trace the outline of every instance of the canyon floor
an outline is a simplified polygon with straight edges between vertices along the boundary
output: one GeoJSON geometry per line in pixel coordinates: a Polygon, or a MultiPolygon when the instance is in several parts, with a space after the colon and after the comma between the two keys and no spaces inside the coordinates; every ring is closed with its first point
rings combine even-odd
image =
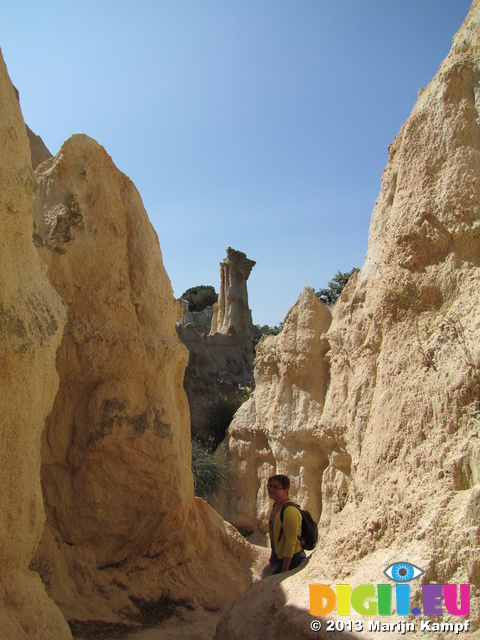
{"type": "Polygon", "coordinates": [[[75,640],[105,640],[115,638],[118,640],[210,640],[214,637],[217,624],[223,613],[222,611],[215,612],[211,612],[203,610],[198,610],[190,611],[186,609],[181,611],[172,618],[153,628],[142,629],[138,631],[124,635],[103,635],[102,633],[80,637],[74,636],[75,640]]]}

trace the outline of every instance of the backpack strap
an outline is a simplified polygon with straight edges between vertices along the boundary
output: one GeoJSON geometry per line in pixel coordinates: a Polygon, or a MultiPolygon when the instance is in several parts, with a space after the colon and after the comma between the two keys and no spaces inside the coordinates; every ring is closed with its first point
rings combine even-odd
{"type": "Polygon", "coordinates": [[[278,541],[279,541],[283,533],[283,525],[284,513],[285,509],[289,506],[293,506],[300,510],[300,506],[295,503],[290,501],[287,501],[282,507],[280,514],[280,518],[282,526],[278,537],[278,541]]]}

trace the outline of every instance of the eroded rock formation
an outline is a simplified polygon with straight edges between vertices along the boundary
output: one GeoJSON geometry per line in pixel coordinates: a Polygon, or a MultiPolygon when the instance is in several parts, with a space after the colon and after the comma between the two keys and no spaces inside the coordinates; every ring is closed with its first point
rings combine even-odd
{"type": "Polygon", "coordinates": [[[297,302],[287,315],[283,331],[277,336],[265,336],[258,345],[255,366],[256,390],[249,401],[241,407],[227,433],[227,445],[232,463],[231,474],[232,486],[212,501],[215,508],[244,534],[261,531],[265,535],[268,531],[268,495],[266,484],[268,477],[274,474],[278,465],[282,466],[282,472],[295,479],[295,494],[317,519],[321,512],[321,482],[322,472],[328,463],[328,439],[318,438],[318,424],[322,414],[329,377],[329,365],[326,356],[330,346],[325,336],[332,320],[328,307],[316,297],[312,289],[306,287],[297,302]]]}
{"type": "Polygon", "coordinates": [[[59,380],[55,368],[55,354],[61,338],[65,317],[64,306],[42,271],[41,264],[32,242],[32,204],[36,189],[35,177],[31,166],[29,142],[15,91],[9,79],[3,59],[0,54],[0,257],[0,416],[1,430],[0,453],[0,635],[4,640],[66,639],[71,637],[68,627],[59,610],[47,594],[38,574],[28,569],[39,541],[45,520],[40,482],[40,439],[45,417],[52,407],[59,380]]]}
{"type": "Polygon", "coordinates": [[[41,137],[37,135],[26,125],[27,133],[29,141],[31,154],[31,161],[33,169],[35,169],[43,162],[48,159],[52,157],[52,155],[44,143],[41,137]]]}
{"type": "Polygon", "coordinates": [[[207,439],[212,435],[209,417],[220,397],[233,397],[246,387],[253,386],[253,361],[254,357],[253,340],[254,331],[251,313],[248,304],[247,281],[255,262],[247,258],[245,254],[228,247],[227,256],[220,264],[220,289],[218,301],[212,308],[201,313],[192,314],[184,309],[176,328],[179,338],[189,349],[189,360],[185,375],[184,385],[188,398],[190,410],[192,436],[207,439]],[[206,317],[211,316],[209,331],[202,331],[206,317]]]}
{"type": "MultiPolygon", "coordinates": [[[[221,621],[215,638],[329,638],[332,633],[310,631],[308,583],[355,584],[384,582],[383,570],[394,561],[409,561],[425,570],[425,577],[412,583],[412,606],[421,606],[421,582],[471,584],[470,626],[478,630],[480,623],[479,595],[480,450],[478,410],[480,405],[480,313],[478,302],[480,276],[480,2],[475,0],[465,23],[454,39],[452,50],[427,88],[423,89],[411,114],[389,149],[389,159],[372,216],[368,251],[362,272],[353,277],[333,309],[329,331],[321,313],[315,318],[318,302],[304,293],[287,317],[284,332],[316,336],[317,348],[304,351],[306,379],[299,375],[298,358],[291,358],[291,338],[279,336],[260,344],[254,395],[237,415],[228,435],[235,476],[224,513],[247,529],[264,529],[267,510],[264,483],[272,471],[290,473],[293,481],[293,497],[322,513],[320,544],[305,569],[284,580],[275,576],[249,590],[221,621]],[[242,499],[246,490],[256,500],[255,510],[242,499]]],[[[368,631],[359,637],[377,637],[368,631]]]]}
{"type": "Polygon", "coordinates": [[[42,479],[49,522],[70,544],[87,546],[94,552],[97,566],[119,563],[132,552],[132,545],[145,553],[156,553],[150,547],[153,538],[172,545],[173,527],[166,517],[163,527],[157,522],[158,515],[173,517],[182,528],[192,501],[189,472],[189,437],[180,427],[188,418],[188,410],[181,386],[186,354],[173,332],[177,309],[161,259],[158,240],[148,221],[139,196],[131,182],[118,171],[102,147],[85,135],[75,135],[64,144],[59,153],[36,174],[41,189],[34,206],[35,238],[41,257],[47,265],[49,278],[68,306],[68,322],[57,358],[60,386],[53,409],[47,421],[43,449],[42,479]],[[154,516],[148,526],[141,515],[148,506],[154,516]],[[136,495],[135,482],[143,497],[136,495]]]}
{"type": "Polygon", "coordinates": [[[104,149],[87,135],[75,135],[65,142],[57,155],[41,165],[36,173],[41,191],[34,204],[35,242],[52,284],[68,305],[68,321],[56,361],[60,384],[55,403],[46,423],[42,451],[42,477],[47,525],[37,557],[51,561],[53,572],[50,593],[69,620],[95,618],[114,621],[136,610],[132,598],[150,600],[166,595],[178,599],[187,598],[195,606],[224,606],[252,580],[249,566],[255,555],[251,548],[202,501],[194,499],[193,490],[188,406],[182,383],[188,354],[176,337],[175,324],[179,310],[163,265],[159,244],[133,183],[117,169],[104,149]],[[228,573],[234,591],[219,586],[228,573]]]}
{"type": "Polygon", "coordinates": [[[134,185],[115,166],[102,147],[85,135],[72,136],[53,159],[39,138],[26,131],[15,92],[2,60],[0,67],[0,159],[1,169],[0,212],[2,261],[0,297],[1,358],[2,482],[0,513],[1,588],[0,593],[0,635],[7,640],[60,640],[72,637],[67,620],[138,623],[147,608],[183,603],[195,607],[220,608],[228,606],[256,576],[259,553],[203,501],[194,497],[190,460],[189,410],[182,384],[187,355],[174,330],[178,309],[162,261],[159,244],[134,185]],[[31,165],[39,162],[38,187],[31,165]]]}
{"type": "Polygon", "coordinates": [[[218,301],[214,306],[210,335],[217,333],[227,335],[234,331],[240,344],[242,355],[248,371],[252,372],[253,359],[254,358],[252,340],[253,326],[251,314],[248,303],[247,281],[256,262],[248,259],[244,253],[227,247],[227,256],[220,264],[220,287],[218,301]]]}

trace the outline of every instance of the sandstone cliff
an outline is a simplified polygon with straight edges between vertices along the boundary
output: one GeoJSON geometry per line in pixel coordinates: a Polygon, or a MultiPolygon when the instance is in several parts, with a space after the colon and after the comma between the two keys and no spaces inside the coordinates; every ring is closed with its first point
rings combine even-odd
{"type": "Polygon", "coordinates": [[[0,636],[6,640],[60,640],[71,637],[66,617],[78,633],[97,620],[96,627],[120,621],[130,626],[157,621],[164,612],[179,606],[223,609],[252,582],[259,554],[203,501],[194,497],[190,460],[189,413],[182,382],[188,353],[179,342],[174,328],[179,309],[163,266],[159,244],[134,185],[115,166],[103,148],[85,135],[72,136],[53,159],[39,138],[25,128],[16,95],[2,60],[0,67],[0,156],[1,172],[0,211],[2,262],[0,296],[1,359],[2,487],[0,503],[0,636]],[[31,163],[39,165],[36,182],[31,163]]]}
{"type": "Polygon", "coordinates": [[[265,336],[258,345],[255,363],[256,389],[251,399],[240,408],[227,433],[229,453],[232,463],[230,475],[231,486],[211,501],[215,508],[244,534],[261,531],[265,535],[268,531],[268,512],[269,504],[266,483],[269,476],[274,474],[278,463],[282,465],[282,472],[297,480],[296,494],[317,519],[321,512],[321,481],[322,471],[328,463],[328,439],[318,438],[318,423],[322,414],[329,375],[329,368],[325,354],[331,348],[325,336],[331,322],[331,314],[326,305],[317,298],[312,289],[306,288],[286,317],[283,331],[277,336],[265,336]],[[253,468],[257,470],[256,476],[251,475],[253,468]]]}
{"type": "Polygon", "coordinates": [[[26,128],[30,146],[31,156],[31,161],[33,169],[35,169],[43,162],[48,159],[52,157],[52,155],[44,143],[40,136],[36,135],[26,124],[26,128]]]}
{"type": "Polygon", "coordinates": [[[3,59],[0,54],[0,254],[1,258],[0,281],[0,421],[1,425],[0,460],[0,634],[4,640],[60,639],[72,637],[60,612],[47,595],[38,574],[28,569],[41,535],[45,518],[43,510],[40,480],[40,440],[44,420],[53,403],[58,384],[58,377],[55,370],[55,356],[65,321],[65,311],[60,298],[51,286],[42,271],[41,264],[32,242],[32,204],[36,189],[35,177],[31,166],[29,142],[15,91],[9,79],[3,59]]]}
{"type": "MultiPolygon", "coordinates": [[[[215,638],[332,638],[346,634],[310,631],[308,583],[384,583],[383,571],[391,562],[407,560],[425,570],[424,579],[411,582],[414,606],[421,606],[420,582],[469,583],[472,589],[470,622],[474,630],[480,627],[480,440],[480,314],[478,303],[480,276],[480,2],[475,0],[463,26],[454,39],[452,50],[427,88],[422,90],[411,115],[389,149],[389,159],[372,216],[368,251],[362,272],[353,277],[331,312],[332,322],[307,290],[286,318],[284,335],[264,340],[258,348],[255,395],[239,411],[229,431],[229,448],[235,476],[221,512],[244,530],[264,531],[268,506],[264,486],[271,472],[284,472],[292,475],[293,497],[321,515],[321,541],[306,568],[285,580],[274,576],[250,589],[221,621],[215,638]],[[313,344],[305,350],[301,336],[313,344]],[[256,507],[243,498],[246,491],[256,507]]],[[[354,637],[378,637],[365,632],[354,637]]]]}
{"type": "Polygon", "coordinates": [[[42,477],[47,525],[37,557],[51,562],[53,569],[50,592],[69,620],[95,618],[114,621],[135,613],[137,600],[150,601],[166,595],[175,599],[188,599],[193,606],[223,607],[251,582],[252,549],[202,501],[194,499],[193,491],[188,403],[182,385],[188,353],[176,336],[175,323],[180,310],[163,266],[159,244],[134,185],[115,166],[101,145],[84,135],[75,135],[66,141],[56,156],[39,166],[37,178],[41,190],[34,204],[35,242],[52,284],[68,305],[68,321],[57,357],[60,385],[52,411],[47,418],[42,447],[42,477]],[[225,590],[226,575],[232,586],[225,590]]]}

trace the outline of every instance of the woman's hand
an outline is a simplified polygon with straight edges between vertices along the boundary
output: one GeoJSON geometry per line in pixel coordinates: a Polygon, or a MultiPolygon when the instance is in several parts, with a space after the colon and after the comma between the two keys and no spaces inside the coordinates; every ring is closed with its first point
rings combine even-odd
{"type": "Polygon", "coordinates": [[[289,569],[291,561],[292,558],[288,557],[284,557],[282,562],[282,566],[281,573],[289,571],[289,569]]]}

